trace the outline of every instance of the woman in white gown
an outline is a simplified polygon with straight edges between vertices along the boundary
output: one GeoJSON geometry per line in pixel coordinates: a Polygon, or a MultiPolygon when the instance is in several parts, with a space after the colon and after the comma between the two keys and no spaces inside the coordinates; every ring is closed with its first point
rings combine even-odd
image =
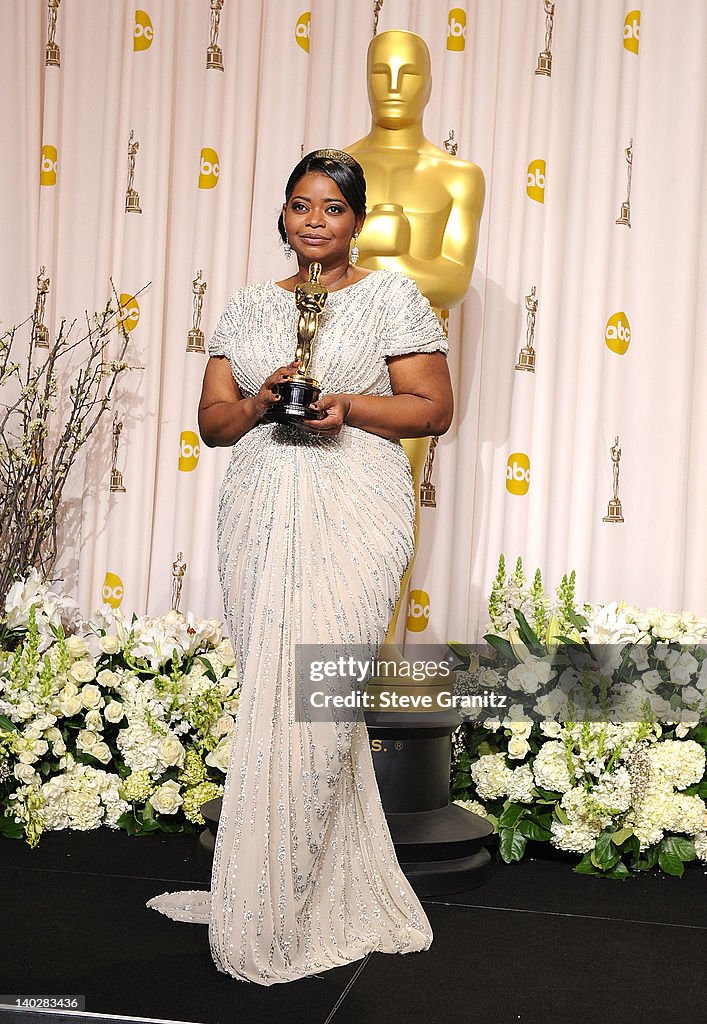
{"type": "Polygon", "coordinates": [[[164,893],[146,904],[176,920],[206,923],[216,968],[238,979],[266,985],[289,981],[360,959],[371,951],[405,953],[426,950],[433,940],[429,921],[398,863],[381,804],[362,710],[345,721],[310,721],[295,712],[295,660],[298,644],[328,645],[326,654],[357,644],[375,655],[384,639],[413,549],[414,498],[409,464],[399,438],[444,433],[452,418],[452,397],[446,360],[447,342],[429,303],[407,277],[384,270],[366,272],[350,263],[350,248],[365,219],[365,180],[360,165],[346,153],[328,149],[305,156],[288,180],[279,231],[298,258],[298,270],[289,280],[244,286],[231,298],[211,340],[199,414],[200,431],[205,444],[234,446],[218,500],[218,554],[226,621],[233,642],[241,690],[215,848],[210,891],[164,893]],[[278,397],[271,387],[292,372],[297,318],[293,292],[314,260],[322,265],[321,281],[329,291],[316,338],[311,373],[322,385],[321,418],[296,427],[262,420],[278,397]]]}

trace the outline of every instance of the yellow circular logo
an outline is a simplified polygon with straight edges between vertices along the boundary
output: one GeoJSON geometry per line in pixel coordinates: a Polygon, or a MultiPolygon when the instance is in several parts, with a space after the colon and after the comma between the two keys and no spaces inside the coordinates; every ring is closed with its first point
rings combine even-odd
{"type": "Polygon", "coordinates": [[[628,318],[625,312],[620,311],[609,317],[605,329],[605,341],[609,349],[616,353],[621,355],[625,354],[629,346],[631,338],[631,331],[628,318]]]}
{"type": "Polygon", "coordinates": [[[117,318],[118,323],[122,325],[125,330],[130,331],[134,330],[138,323],[140,318],[140,309],[136,298],[128,293],[124,293],[120,295],[120,300],[117,318]]]}
{"type": "Polygon", "coordinates": [[[180,436],[180,443],[178,469],[184,472],[190,472],[197,468],[200,452],[200,441],[198,436],[194,431],[188,430],[183,430],[180,436]]]}
{"type": "Polygon", "coordinates": [[[310,36],[311,16],[311,12],[304,12],[297,20],[295,28],[295,40],[300,47],[308,53],[310,52],[310,36]]]}
{"type": "Polygon", "coordinates": [[[528,492],[530,480],[530,461],[528,455],[522,452],[516,452],[509,455],[507,462],[506,483],[506,487],[509,493],[516,495],[523,495],[528,492]]]}
{"type": "Polygon", "coordinates": [[[151,46],[154,36],[154,29],[149,14],[142,10],[135,10],[134,41],[134,50],[139,51],[146,50],[151,46]]]}
{"type": "Polygon", "coordinates": [[[465,50],[466,36],[467,16],[465,11],[460,8],[451,8],[448,14],[447,45],[448,50],[457,51],[461,51],[465,50]]]}
{"type": "Polygon", "coordinates": [[[540,203],[544,203],[544,194],[546,175],[546,161],[543,159],[536,159],[529,163],[527,171],[527,179],[526,188],[528,196],[535,201],[540,203]]]}
{"type": "Polygon", "coordinates": [[[41,157],[41,163],[40,184],[43,186],[55,186],[57,179],[57,164],[58,156],[57,147],[47,144],[42,146],[41,157]]]}
{"type": "Polygon", "coordinates": [[[413,590],[409,592],[408,605],[407,630],[414,632],[420,632],[425,630],[429,622],[430,610],[430,599],[428,593],[423,590],[413,590]]]}
{"type": "Polygon", "coordinates": [[[638,54],[639,50],[640,34],[640,22],[641,14],[640,10],[633,10],[628,13],[625,18],[623,34],[623,44],[626,49],[634,54],[638,54]]]}
{"type": "Polygon", "coordinates": [[[204,147],[201,151],[200,171],[199,182],[199,188],[209,189],[213,188],[217,185],[220,172],[218,152],[210,147],[204,147]]]}
{"type": "Polygon", "coordinates": [[[103,582],[101,594],[103,603],[106,603],[116,609],[121,603],[124,595],[124,587],[121,578],[113,572],[107,571],[103,582]]]}

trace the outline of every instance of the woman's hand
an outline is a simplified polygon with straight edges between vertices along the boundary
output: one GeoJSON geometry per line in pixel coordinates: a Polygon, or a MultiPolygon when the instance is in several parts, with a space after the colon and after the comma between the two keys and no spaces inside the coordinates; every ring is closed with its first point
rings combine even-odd
{"type": "Polygon", "coordinates": [[[281,383],[287,380],[295,373],[299,366],[299,360],[294,360],[289,364],[278,368],[264,381],[254,400],[258,417],[262,419],[269,411],[275,405],[281,400],[280,395],[273,391],[273,385],[281,383]]]}
{"type": "Polygon", "coordinates": [[[300,422],[301,429],[311,433],[331,437],[338,436],[350,410],[351,404],[351,399],[348,395],[335,393],[326,395],[310,407],[326,414],[322,419],[304,420],[300,422]]]}

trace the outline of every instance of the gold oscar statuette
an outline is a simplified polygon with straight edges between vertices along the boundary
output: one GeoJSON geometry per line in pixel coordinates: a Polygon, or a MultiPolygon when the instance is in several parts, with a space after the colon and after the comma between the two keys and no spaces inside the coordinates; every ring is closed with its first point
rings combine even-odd
{"type": "Polygon", "coordinates": [[[113,419],[112,438],[112,462],[110,484],[110,491],[115,492],[124,493],[126,489],[123,484],[123,475],[117,468],[117,462],[120,439],[120,435],[123,428],[123,423],[117,419],[117,415],[113,419]]]}
{"type": "Polygon", "coordinates": [[[204,295],[207,288],[207,284],[202,275],[202,270],[200,269],[192,283],[193,299],[193,324],[188,334],[186,352],[205,353],[205,344],[204,333],[200,326],[202,314],[204,295]]]}
{"type": "Polygon", "coordinates": [[[538,55],[538,59],[537,66],[535,70],[535,75],[551,76],[552,68],[552,55],[551,50],[555,4],[549,0],[544,0],[544,10],[546,18],[545,31],[545,41],[544,48],[538,55]]]}
{"type": "Polygon", "coordinates": [[[449,137],[443,142],[444,150],[452,156],[456,156],[458,149],[458,143],[455,139],[455,130],[450,128],[449,137]]]}
{"type": "Polygon", "coordinates": [[[45,55],[45,65],[60,67],[60,49],[55,39],[58,9],[62,0],[47,0],[48,27],[47,32],[47,41],[45,55]]]}
{"type": "Polygon", "coordinates": [[[133,184],[135,168],[136,155],[139,149],[139,142],[135,140],[135,133],[131,129],[128,145],[128,175],[125,199],[125,212],[141,213],[140,201],[138,192],[133,188],[133,184]]]}
{"type": "MultiPolygon", "coordinates": [[[[402,30],[388,30],[376,35],[369,44],[367,59],[367,86],[372,119],[369,134],[344,148],[362,164],[367,184],[367,216],[358,240],[360,267],[400,272],[413,279],[437,313],[459,304],[468,292],[474,265],[485,194],[484,174],[479,167],[430,142],[423,133],[423,118],[432,90],[431,58],[425,39],[415,33],[402,30]]],[[[416,500],[415,549],[418,545],[421,480],[428,454],[429,438],[402,439],[411,465],[416,500]]],[[[414,554],[401,583],[401,592],[384,642],[392,654],[401,608],[406,604],[408,584],[415,559],[414,554]]],[[[451,136],[447,145],[457,145],[451,136]]]]}
{"type": "Polygon", "coordinates": [[[224,71],[223,57],[223,53],[217,42],[219,30],[220,17],[223,6],[224,0],[210,0],[210,40],[207,50],[206,68],[224,71]]]}
{"type": "Polygon", "coordinates": [[[621,203],[620,216],[616,220],[615,224],[631,227],[630,212],[630,201],[632,168],[632,155],[633,139],[631,138],[629,145],[624,152],[627,165],[627,189],[626,200],[621,203]]]}
{"type": "Polygon", "coordinates": [[[172,565],[171,611],[179,613],[179,606],[183,584],[183,580],[187,570],[187,564],[184,560],[183,552],[179,551],[176,559],[172,565]]]}
{"type": "Polygon", "coordinates": [[[622,504],[619,498],[619,478],[621,454],[622,454],[619,444],[619,438],[617,434],[614,444],[610,450],[611,452],[613,475],[613,497],[609,502],[606,516],[603,517],[603,521],[609,523],[620,523],[624,522],[622,504]]]}
{"type": "Polygon", "coordinates": [[[40,348],[49,348],[49,332],[47,327],[42,323],[45,311],[46,297],[49,290],[50,280],[46,275],[46,267],[42,266],[37,277],[36,287],[37,291],[35,306],[33,317],[33,327],[32,336],[35,347],[40,348]]]}
{"type": "Polygon", "coordinates": [[[317,401],[321,392],[320,384],[310,373],[314,342],[317,334],[319,318],[327,301],[328,291],[319,279],[322,268],[318,262],[312,262],[309,267],[309,281],[296,285],[294,293],[295,304],[299,313],[297,328],[297,344],[294,357],[300,364],[298,371],[281,383],[273,385],[272,390],[281,395],[281,401],[272,407],[266,418],[279,422],[296,422],[301,420],[322,418],[323,414],[317,413],[309,408],[312,403],[317,401]]]}
{"type": "Polygon", "coordinates": [[[525,303],[527,316],[526,323],[526,344],[520,351],[518,361],[515,366],[516,370],[520,370],[534,373],[536,357],[534,346],[535,321],[538,304],[536,296],[536,287],[533,285],[530,293],[525,296],[525,303]]]}

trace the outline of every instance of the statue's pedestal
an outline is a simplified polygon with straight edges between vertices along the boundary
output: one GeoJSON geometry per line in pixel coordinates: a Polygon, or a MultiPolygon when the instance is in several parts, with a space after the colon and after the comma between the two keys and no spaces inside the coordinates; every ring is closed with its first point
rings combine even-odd
{"type": "MultiPolygon", "coordinates": [[[[451,762],[451,734],[461,721],[454,710],[430,713],[409,713],[367,712],[365,718],[372,744],[373,761],[386,818],[401,867],[416,893],[421,898],[466,891],[487,882],[492,869],[491,856],[485,845],[493,834],[493,828],[485,819],[449,802],[449,786],[451,762]]],[[[200,807],[208,827],[199,836],[197,860],[207,870],[211,869],[222,800],[216,798],[200,807]]]]}

